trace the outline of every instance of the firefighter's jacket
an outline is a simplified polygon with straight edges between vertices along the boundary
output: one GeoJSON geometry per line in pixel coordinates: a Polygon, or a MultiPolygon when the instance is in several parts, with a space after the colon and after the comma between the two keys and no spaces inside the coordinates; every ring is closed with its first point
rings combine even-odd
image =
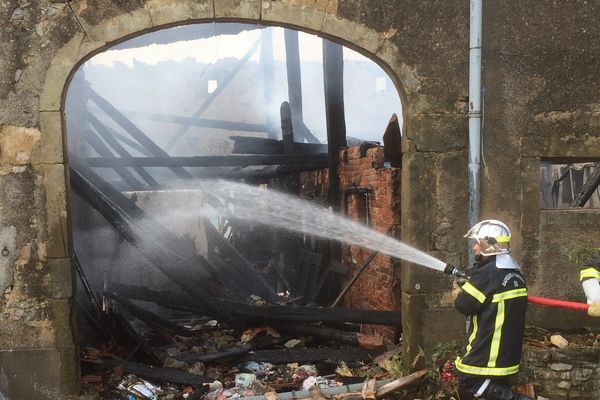
{"type": "Polygon", "coordinates": [[[472,318],[468,334],[468,343],[462,355],[456,358],[455,366],[458,371],[468,375],[492,377],[501,377],[513,375],[518,372],[521,355],[527,303],[527,293],[526,282],[518,269],[501,269],[496,266],[496,256],[482,262],[480,266],[471,272],[471,278],[462,286],[462,290],[455,300],[455,306],[458,311],[472,318]]]}
{"type": "Polygon", "coordinates": [[[580,281],[582,282],[587,279],[593,278],[600,279],[600,248],[597,248],[580,266],[580,281]]]}

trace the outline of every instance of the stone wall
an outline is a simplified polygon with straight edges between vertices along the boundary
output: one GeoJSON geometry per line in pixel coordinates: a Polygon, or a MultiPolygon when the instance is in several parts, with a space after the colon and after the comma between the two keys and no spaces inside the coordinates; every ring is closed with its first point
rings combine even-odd
{"type": "Polygon", "coordinates": [[[597,400],[600,396],[600,349],[587,347],[581,348],[568,347],[564,349],[552,348],[542,348],[526,345],[523,354],[521,378],[533,382],[536,395],[555,400],[597,400]]]}
{"type": "MultiPolygon", "coordinates": [[[[401,240],[450,263],[465,265],[467,248],[462,236],[467,227],[468,182],[467,147],[469,2],[371,0],[118,0],[69,2],[0,0],[0,149],[0,247],[10,251],[2,266],[0,326],[6,327],[0,335],[0,352],[8,358],[18,348],[23,362],[2,364],[0,391],[35,380],[34,373],[56,373],[55,390],[77,392],[76,349],[70,324],[72,273],[65,160],[63,148],[63,96],[74,68],[95,53],[142,32],[194,21],[235,20],[296,27],[340,41],[377,61],[390,75],[401,95],[404,115],[401,209],[401,240]],[[59,363],[51,372],[44,366],[55,362],[58,355],[59,363]]],[[[561,1],[514,0],[484,3],[483,63],[484,111],[481,218],[502,218],[513,230],[513,251],[533,287],[562,286],[561,279],[537,286],[548,270],[550,253],[539,252],[549,238],[540,235],[539,184],[540,159],[551,157],[600,157],[600,101],[600,3],[591,1],[573,0],[566,5],[561,1]]],[[[404,355],[409,362],[420,348],[431,349],[436,342],[464,336],[462,319],[452,311],[448,299],[450,281],[440,273],[402,262],[401,277],[404,355]]],[[[13,398],[50,397],[44,392],[21,394],[15,389],[13,398]]],[[[590,220],[600,226],[600,217],[591,214],[590,220]]],[[[577,228],[570,226],[562,235],[569,236],[577,228]]]]}

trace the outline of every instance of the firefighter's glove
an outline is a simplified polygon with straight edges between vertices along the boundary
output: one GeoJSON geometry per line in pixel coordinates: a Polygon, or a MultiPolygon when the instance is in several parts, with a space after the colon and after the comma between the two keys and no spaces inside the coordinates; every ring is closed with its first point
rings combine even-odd
{"type": "Polygon", "coordinates": [[[461,286],[467,281],[463,280],[460,282],[462,280],[458,279],[453,281],[453,283],[452,296],[455,301],[458,296],[463,290],[461,286]]]}
{"type": "Polygon", "coordinates": [[[590,304],[587,312],[589,316],[596,317],[600,317],[600,301],[598,301],[590,304]]]}

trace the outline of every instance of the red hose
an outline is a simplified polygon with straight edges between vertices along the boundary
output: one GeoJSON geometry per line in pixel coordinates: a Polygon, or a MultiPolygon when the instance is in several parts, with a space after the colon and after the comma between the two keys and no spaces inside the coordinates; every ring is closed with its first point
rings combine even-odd
{"type": "Polygon", "coordinates": [[[566,301],[547,298],[528,295],[528,300],[530,303],[542,305],[557,308],[571,309],[572,310],[587,311],[589,306],[585,303],[566,301]]]}

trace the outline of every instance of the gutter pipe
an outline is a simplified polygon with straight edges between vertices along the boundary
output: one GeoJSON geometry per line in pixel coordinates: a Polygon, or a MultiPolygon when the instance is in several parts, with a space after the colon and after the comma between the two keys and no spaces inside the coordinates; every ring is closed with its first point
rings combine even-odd
{"type": "MultiPolygon", "coordinates": [[[[469,111],[468,113],[469,123],[469,208],[468,213],[469,227],[475,226],[479,219],[480,193],[480,175],[481,129],[481,120],[482,116],[481,107],[481,48],[482,26],[482,16],[483,0],[470,0],[470,32],[469,55],[469,111]]],[[[469,265],[472,265],[474,261],[474,256],[469,246],[467,250],[469,257],[469,265]]]]}

